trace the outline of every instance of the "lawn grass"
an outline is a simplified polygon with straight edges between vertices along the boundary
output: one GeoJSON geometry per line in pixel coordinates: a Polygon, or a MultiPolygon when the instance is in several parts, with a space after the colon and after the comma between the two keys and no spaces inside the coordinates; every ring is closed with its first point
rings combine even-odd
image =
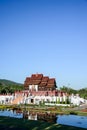
{"type": "Polygon", "coordinates": [[[30,120],[20,119],[8,117],[4,117],[0,116],[0,130],[65,130],[63,129],[70,130],[86,130],[83,128],[75,127],[71,126],[61,125],[53,123],[49,123],[41,121],[36,121],[30,120]]]}

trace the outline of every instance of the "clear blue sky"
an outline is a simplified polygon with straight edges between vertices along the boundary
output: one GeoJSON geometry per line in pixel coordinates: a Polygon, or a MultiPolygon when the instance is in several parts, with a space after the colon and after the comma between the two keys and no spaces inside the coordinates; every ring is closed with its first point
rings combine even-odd
{"type": "Polygon", "coordinates": [[[73,88],[74,89],[78,89],[82,88],[87,87],[87,0],[0,0],[0,79],[6,79],[21,83],[24,83],[26,76],[30,76],[34,73],[42,73],[46,76],[50,76],[50,78],[56,78],[56,80],[58,87],[65,85],[73,88]]]}

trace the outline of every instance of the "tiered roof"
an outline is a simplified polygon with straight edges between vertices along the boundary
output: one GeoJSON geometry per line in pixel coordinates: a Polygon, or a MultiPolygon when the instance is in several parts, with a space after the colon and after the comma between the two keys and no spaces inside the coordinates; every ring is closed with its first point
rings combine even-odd
{"type": "Polygon", "coordinates": [[[31,77],[26,77],[24,84],[25,89],[27,87],[29,87],[29,85],[38,85],[39,87],[40,88],[44,88],[42,87],[47,88],[54,88],[52,89],[56,88],[56,83],[55,78],[50,78],[47,76],[43,76],[43,74],[32,74],[31,77]]]}
{"type": "Polygon", "coordinates": [[[43,87],[47,86],[48,80],[49,82],[49,77],[44,76],[41,81],[39,85],[39,87],[43,87]]]}
{"type": "Polygon", "coordinates": [[[55,79],[53,78],[51,79],[49,79],[47,86],[48,87],[54,86],[55,84],[55,79]]]}

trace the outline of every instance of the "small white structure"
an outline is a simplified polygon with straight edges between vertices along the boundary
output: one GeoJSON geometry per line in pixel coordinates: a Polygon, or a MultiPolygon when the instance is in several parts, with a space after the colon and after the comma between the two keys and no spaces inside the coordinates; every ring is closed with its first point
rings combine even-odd
{"type": "Polygon", "coordinates": [[[85,99],[81,98],[80,97],[78,94],[74,95],[73,93],[70,97],[70,103],[74,105],[79,105],[83,103],[85,103],[85,99]]]}
{"type": "Polygon", "coordinates": [[[14,96],[12,95],[0,95],[0,104],[6,104],[11,103],[14,98],[14,96]]]}

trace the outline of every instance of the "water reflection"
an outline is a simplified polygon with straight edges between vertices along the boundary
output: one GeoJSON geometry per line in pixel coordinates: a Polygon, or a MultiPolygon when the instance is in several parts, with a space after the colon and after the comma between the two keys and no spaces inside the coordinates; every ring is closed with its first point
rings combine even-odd
{"type": "Polygon", "coordinates": [[[8,109],[4,110],[0,110],[0,116],[5,116],[18,118],[23,118],[23,113],[21,113],[23,112],[19,113],[15,110],[11,110],[8,109]]]}
{"type": "Polygon", "coordinates": [[[8,110],[1,110],[0,112],[0,116],[7,116],[11,117],[20,118],[31,120],[38,120],[43,121],[56,123],[57,118],[56,115],[57,114],[53,114],[49,112],[39,112],[31,111],[23,110],[23,111],[20,109],[15,109],[11,110],[7,109],[8,110]]]}
{"type": "Polygon", "coordinates": [[[11,117],[20,118],[31,120],[37,120],[49,122],[61,124],[66,125],[74,126],[82,128],[87,128],[87,116],[70,115],[59,115],[53,114],[49,112],[41,112],[31,111],[23,110],[23,111],[20,109],[15,109],[11,110],[0,110],[0,116],[7,116],[11,117]]]}
{"type": "Polygon", "coordinates": [[[24,119],[33,120],[37,120],[49,122],[56,122],[57,119],[56,114],[54,114],[47,112],[42,112],[28,111],[23,111],[23,117],[24,119]]]}
{"type": "Polygon", "coordinates": [[[83,116],[73,115],[61,115],[63,116],[59,115],[57,116],[58,118],[57,119],[57,123],[60,124],[67,125],[74,126],[82,128],[87,128],[87,116],[83,116]]]}

